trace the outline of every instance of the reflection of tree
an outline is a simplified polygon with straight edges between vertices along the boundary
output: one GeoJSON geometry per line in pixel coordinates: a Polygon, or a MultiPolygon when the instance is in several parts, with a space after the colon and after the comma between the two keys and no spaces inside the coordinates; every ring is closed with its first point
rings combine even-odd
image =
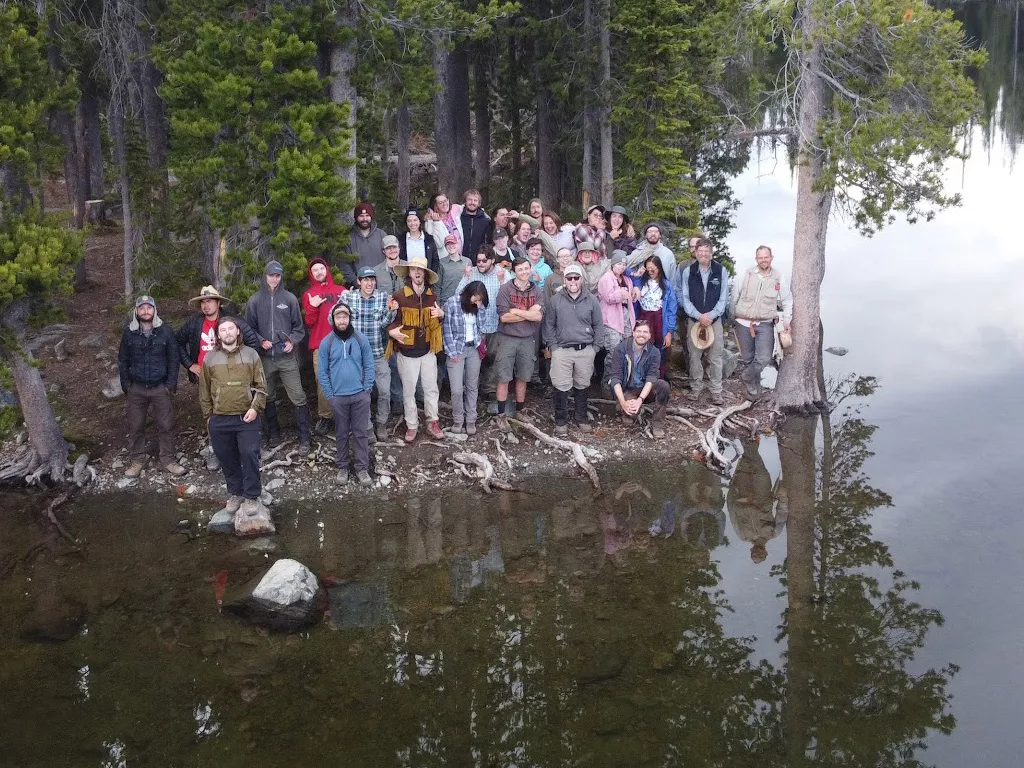
{"type": "MultiPolygon", "coordinates": [[[[819,458],[815,449],[817,419],[789,419],[778,434],[783,478],[790,497],[786,565],[779,571],[789,592],[782,633],[788,641],[783,729],[788,766],[823,764],[856,766],[919,765],[914,755],[930,728],[949,734],[954,725],[946,686],[955,666],[914,675],[906,669],[932,625],[942,624],[942,615],[909,599],[918,586],[894,569],[883,579],[879,572],[894,568],[888,547],[873,538],[869,520],[874,509],[892,504],[889,495],[871,486],[863,473],[863,464],[871,454],[868,446],[876,427],[865,422],[857,407],[846,407],[823,422],[824,446],[819,458]]],[[[832,402],[871,394],[878,384],[872,378],[847,379],[831,395],[832,402]]]]}

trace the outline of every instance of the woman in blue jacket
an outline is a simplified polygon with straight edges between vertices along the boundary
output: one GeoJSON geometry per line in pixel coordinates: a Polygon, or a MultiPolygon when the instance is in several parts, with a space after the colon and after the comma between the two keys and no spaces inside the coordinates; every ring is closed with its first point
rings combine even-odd
{"type": "Polygon", "coordinates": [[[369,434],[371,393],[374,383],[374,361],[372,349],[367,338],[353,327],[351,320],[351,309],[339,300],[331,309],[332,333],[327,335],[319,345],[318,381],[332,409],[336,428],[336,464],[339,470],[336,479],[341,486],[347,484],[349,475],[349,435],[353,435],[355,456],[354,467],[360,486],[367,487],[373,485],[369,472],[369,434]]]}
{"type": "Polygon", "coordinates": [[[648,323],[651,329],[651,341],[659,348],[661,356],[660,377],[666,378],[668,350],[671,348],[676,321],[677,306],[675,292],[671,282],[666,279],[663,265],[659,256],[653,254],[644,263],[642,273],[629,273],[634,285],[633,293],[635,314],[638,321],[642,319],[648,323]]]}

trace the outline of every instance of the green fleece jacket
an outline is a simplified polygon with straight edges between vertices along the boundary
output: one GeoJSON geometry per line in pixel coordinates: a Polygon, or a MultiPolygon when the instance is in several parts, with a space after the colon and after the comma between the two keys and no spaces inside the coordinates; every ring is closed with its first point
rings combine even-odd
{"type": "Polygon", "coordinates": [[[199,381],[200,403],[204,419],[214,415],[243,415],[251,408],[262,414],[266,401],[266,381],[261,359],[255,350],[241,344],[228,353],[219,345],[205,356],[199,381]]]}

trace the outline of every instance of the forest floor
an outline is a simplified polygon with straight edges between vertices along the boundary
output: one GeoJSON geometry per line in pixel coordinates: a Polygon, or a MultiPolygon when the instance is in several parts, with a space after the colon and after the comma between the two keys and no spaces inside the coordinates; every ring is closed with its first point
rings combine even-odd
{"type": "MultiPolygon", "coordinates": [[[[199,452],[208,443],[200,412],[196,385],[190,383],[183,369],[175,398],[176,446],[181,464],[189,470],[182,478],[171,478],[151,461],[141,477],[130,483],[122,475],[127,464],[124,396],[108,397],[102,392],[117,375],[117,347],[128,310],[123,301],[122,237],[118,226],[95,228],[86,237],[87,286],[55,303],[63,316],[59,323],[42,328],[29,343],[42,365],[44,380],[67,438],[93,462],[100,475],[90,489],[95,493],[125,488],[219,500],[226,495],[221,472],[208,470],[199,452]],[[68,356],[59,360],[54,347],[62,339],[68,356]]],[[[556,475],[587,480],[569,452],[543,443],[517,426],[512,436],[499,433],[493,416],[482,416],[476,436],[461,442],[427,440],[421,423],[420,438],[410,447],[400,442],[404,426],[400,414],[393,411],[389,426],[393,439],[371,448],[371,470],[377,483],[366,491],[351,483],[342,490],[334,481],[334,440],[314,437],[311,457],[301,457],[287,444],[265,462],[290,461],[264,472],[263,481],[276,499],[315,499],[368,494],[400,495],[432,488],[464,486],[475,483],[452,465],[455,452],[475,452],[489,457],[498,478],[520,490],[528,488],[531,477],[556,475]]],[[[569,438],[588,449],[598,470],[606,463],[655,459],[660,463],[699,458],[697,432],[682,423],[668,420],[665,439],[653,440],[639,428],[622,425],[612,403],[599,403],[591,424],[594,431],[585,435],[571,426],[569,438]]],[[[706,431],[721,409],[708,403],[706,394],[695,404],[687,399],[677,348],[673,350],[671,406],[695,409],[690,423],[706,431]]],[[[534,425],[550,435],[553,427],[551,399],[532,389],[527,398],[527,412],[534,425]]],[[[158,315],[177,327],[188,314],[187,297],[158,298],[158,315]]],[[[763,428],[771,423],[771,412],[760,402],[743,413],[763,428]]],[[[738,379],[726,381],[726,408],[746,400],[738,379]]],[[[294,437],[290,404],[281,405],[283,435],[294,437]]],[[[446,385],[442,390],[441,427],[450,424],[446,385]]],[[[733,429],[726,433],[731,437],[750,437],[733,429]]],[[[1,455],[13,449],[14,439],[0,450],[1,455]]],[[[307,392],[313,393],[311,373],[307,376],[307,392]]],[[[609,397],[592,389],[591,399],[609,397]]],[[[315,414],[315,396],[308,398],[315,414]]]]}

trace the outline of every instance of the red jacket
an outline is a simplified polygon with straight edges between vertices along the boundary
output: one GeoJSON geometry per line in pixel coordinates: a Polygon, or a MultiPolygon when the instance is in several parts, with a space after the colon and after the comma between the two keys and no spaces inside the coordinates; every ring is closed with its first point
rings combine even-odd
{"type": "Polygon", "coordinates": [[[338,286],[334,281],[328,265],[324,258],[316,257],[309,262],[309,272],[310,288],[303,293],[302,300],[302,306],[305,326],[309,329],[308,349],[317,350],[321,341],[333,330],[330,315],[331,308],[346,289],[344,286],[338,286]],[[311,267],[317,263],[323,264],[327,269],[326,281],[319,283],[314,280],[311,273],[311,267]],[[316,307],[312,306],[309,299],[313,296],[323,296],[328,299],[316,307]]]}

